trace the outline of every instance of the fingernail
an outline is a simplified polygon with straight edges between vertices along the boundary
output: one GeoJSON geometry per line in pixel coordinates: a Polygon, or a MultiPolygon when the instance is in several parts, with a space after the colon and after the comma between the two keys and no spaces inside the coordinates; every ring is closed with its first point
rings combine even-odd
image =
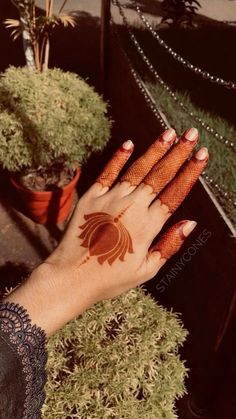
{"type": "Polygon", "coordinates": [[[162,138],[165,142],[169,142],[171,141],[175,138],[176,134],[175,130],[172,128],[171,128],[167,130],[162,134],[162,138]]]}
{"type": "Polygon", "coordinates": [[[208,156],[209,158],[208,149],[206,147],[202,147],[200,150],[199,149],[195,155],[195,158],[198,160],[202,161],[206,159],[208,156]]]}
{"type": "Polygon", "coordinates": [[[184,238],[186,238],[193,230],[196,227],[197,223],[198,222],[192,221],[187,220],[180,228],[182,235],[183,233],[184,238]]]}
{"type": "Polygon", "coordinates": [[[132,149],[134,145],[132,141],[130,140],[125,141],[122,145],[122,148],[126,150],[130,150],[132,149]]]}
{"type": "Polygon", "coordinates": [[[198,131],[195,127],[191,128],[184,134],[184,138],[191,142],[195,141],[198,137],[198,131]]]}

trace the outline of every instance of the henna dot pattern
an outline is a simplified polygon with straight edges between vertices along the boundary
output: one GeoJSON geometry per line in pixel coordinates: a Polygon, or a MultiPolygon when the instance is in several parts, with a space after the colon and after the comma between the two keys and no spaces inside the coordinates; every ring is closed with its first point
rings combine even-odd
{"type": "MultiPolygon", "coordinates": [[[[106,261],[111,265],[117,259],[124,261],[126,253],[133,253],[133,249],[131,237],[128,231],[121,222],[120,219],[126,210],[125,210],[115,217],[103,212],[98,212],[84,215],[85,223],[78,227],[83,230],[79,237],[79,238],[83,239],[81,246],[89,249],[89,256],[98,256],[97,260],[101,265],[106,261]]],[[[91,257],[87,256],[82,263],[83,264],[87,262],[91,257]]]]}

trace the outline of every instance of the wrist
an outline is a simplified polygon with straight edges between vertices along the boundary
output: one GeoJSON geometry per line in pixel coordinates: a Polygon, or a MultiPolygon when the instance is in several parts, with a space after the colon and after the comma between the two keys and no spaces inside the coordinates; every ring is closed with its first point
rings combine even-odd
{"type": "Polygon", "coordinates": [[[75,287],[75,282],[70,280],[66,274],[61,268],[59,269],[52,265],[44,262],[35,269],[22,285],[15,289],[14,291],[4,298],[4,302],[8,301],[17,303],[26,309],[32,322],[43,329],[48,337],[70,320],[80,314],[93,305],[93,302],[89,293],[84,286],[85,282],[78,279],[75,287]]]}

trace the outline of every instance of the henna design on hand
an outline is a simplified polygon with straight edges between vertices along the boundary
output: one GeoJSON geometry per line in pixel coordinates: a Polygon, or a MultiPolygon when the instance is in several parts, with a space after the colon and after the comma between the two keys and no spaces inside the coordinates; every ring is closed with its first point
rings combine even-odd
{"type": "Polygon", "coordinates": [[[164,156],[171,146],[176,138],[176,134],[174,129],[168,129],[149,147],[147,151],[132,164],[121,178],[120,180],[121,182],[126,181],[132,186],[138,186],[143,180],[155,164],[164,156]]]}
{"type": "Polygon", "coordinates": [[[186,238],[192,231],[195,227],[197,223],[193,221],[187,220],[182,220],[172,226],[164,233],[156,244],[151,248],[151,253],[156,251],[160,252],[162,258],[168,259],[172,257],[180,248],[184,242],[186,238]]]}
{"type": "Polygon", "coordinates": [[[158,199],[164,204],[168,206],[170,213],[173,213],[179,206],[188,194],[204,169],[208,162],[209,157],[207,153],[207,157],[202,160],[199,159],[194,156],[184,167],[181,171],[169,185],[159,194],[158,199]]]}
{"type": "Polygon", "coordinates": [[[124,261],[125,253],[133,253],[133,249],[131,237],[128,231],[121,222],[120,220],[127,208],[117,216],[112,216],[104,212],[100,212],[84,215],[85,223],[78,227],[83,230],[79,237],[79,238],[83,239],[81,246],[89,249],[89,254],[81,264],[86,263],[90,258],[90,256],[98,256],[97,260],[101,264],[107,260],[110,265],[117,259],[124,261]]]}
{"type": "Polygon", "coordinates": [[[178,251],[185,239],[182,228],[185,224],[187,220],[182,220],[184,221],[181,221],[177,224],[169,228],[167,232],[163,234],[158,243],[154,246],[153,251],[158,251],[161,253],[161,257],[167,259],[168,259],[178,251]]]}
{"type": "Polygon", "coordinates": [[[150,186],[155,194],[158,194],[174,177],[185,161],[189,156],[194,148],[197,142],[197,138],[193,141],[187,141],[184,136],[181,139],[170,152],[163,157],[159,162],[154,165],[142,182],[150,186]]]}
{"type": "Polygon", "coordinates": [[[103,187],[108,187],[110,188],[118,176],[121,170],[131,155],[134,147],[132,142],[129,140],[123,143],[123,144],[116,152],[107,164],[97,179],[96,182],[100,183],[103,187]]]}

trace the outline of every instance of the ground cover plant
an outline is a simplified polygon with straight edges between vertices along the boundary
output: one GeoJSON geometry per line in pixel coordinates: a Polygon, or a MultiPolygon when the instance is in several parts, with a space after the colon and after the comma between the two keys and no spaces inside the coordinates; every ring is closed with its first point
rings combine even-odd
{"type": "Polygon", "coordinates": [[[187,373],[186,368],[178,353],[178,349],[183,343],[187,334],[176,314],[172,313],[157,305],[155,301],[139,287],[112,300],[100,302],[73,321],[68,324],[49,339],[48,346],[49,359],[47,367],[48,375],[48,381],[46,387],[47,398],[43,410],[43,419],[63,419],[67,418],[86,419],[112,419],[117,418],[132,419],[136,418],[161,419],[172,419],[177,418],[175,411],[175,400],[185,393],[184,380],[187,373]]]}

